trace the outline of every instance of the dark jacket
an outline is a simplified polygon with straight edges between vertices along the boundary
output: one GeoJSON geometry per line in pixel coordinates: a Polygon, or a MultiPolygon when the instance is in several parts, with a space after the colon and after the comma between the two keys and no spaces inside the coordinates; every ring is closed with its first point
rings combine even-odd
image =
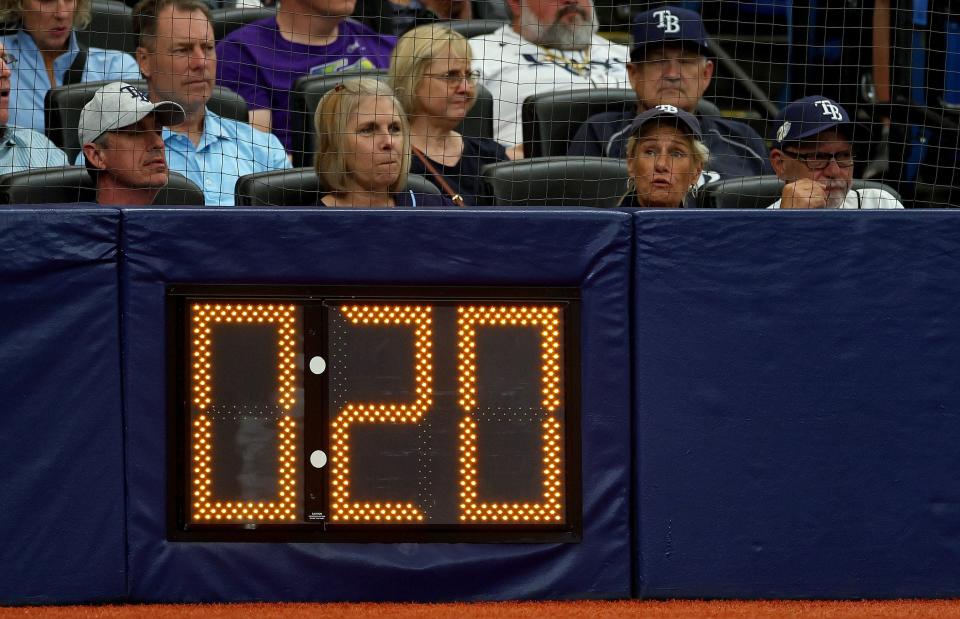
{"type": "MultiPolygon", "coordinates": [[[[734,177],[773,174],[766,145],[760,135],[746,124],[721,117],[697,115],[703,134],[703,141],[710,151],[710,157],[704,172],[705,182],[734,177]]],[[[591,116],[580,128],[569,144],[567,154],[574,156],[605,156],[625,158],[627,136],[625,131],[635,116],[633,112],[608,112],[591,116]]]]}

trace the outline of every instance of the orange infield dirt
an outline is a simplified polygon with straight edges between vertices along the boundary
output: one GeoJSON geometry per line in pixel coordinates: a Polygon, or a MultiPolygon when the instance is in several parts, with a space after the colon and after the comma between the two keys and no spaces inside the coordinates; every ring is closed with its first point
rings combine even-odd
{"type": "Polygon", "coordinates": [[[543,617],[568,617],[578,619],[601,619],[630,616],[662,619],[687,618],[745,619],[793,617],[827,619],[855,617],[924,618],[960,617],[960,600],[896,600],[885,601],[614,601],[429,604],[253,604],[76,606],[0,608],[0,617],[40,616],[44,617],[109,618],[147,617],[151,619],[183,618],[212,619],[231,617],[255,617],[349,619],[388,618],[393,619],[482,618],[539,619],[543,617]]]}

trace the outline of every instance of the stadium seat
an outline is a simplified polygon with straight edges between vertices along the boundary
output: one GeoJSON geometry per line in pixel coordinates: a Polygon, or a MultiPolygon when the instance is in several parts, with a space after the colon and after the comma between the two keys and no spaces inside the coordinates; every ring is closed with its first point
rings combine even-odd
{"type": "Polygon", "coordinates": [[[418,193],[439,195],[441,192],[438,187],[421,175],[409,173],[407,180],[407,188],[418,193]]]}
{"type": "Polygon", "coordinates": [[[605,112],[620,112],[636,108],[636,93],[630,89],[602,88],[604,89],[587,89],[557,90],[527,97],[522,106],[524,153],[526,157],[562,156],[566,154],[569,143],[579,127],[591,116],[605,112]]]}
{"type": "Polygon", "coordinates": [[[509,17],[505,0],[473,0],[472,5],[474,19],[495,20],[508,21],[509,17]]]}
{"type": "Polygon", "coordinates": [[[220,41],[233,31],[254,21],[274,16],[276,12],[276,7],[228,7],[212,9],[212,25],[216,42],[220,41]]]}
{"type": "Polygon", "coordinates": [[[462,20],[441,21],[439,24],[445,26],[467,38],[475,37],[492,33],[507,23],[505,20],[499,19],[476,19],[462,20]]]}
{"type": "MultiPolygon", "coordinates": [[[[92,180],[85,167],[73,166],[51,168],[43,168],[0,175],[0,204],[31,204],[96,202],[96,191],[92,180]]],[[[202,190],[190,180],[176,172],[170,172],[169,184],[160,191],[153,204],[162,206],[173,205],[204,205],[204,196],[202,190]]]]}
{"type": "Polygon", "coordinates": [[[597,157],[544,157],[540,158],[504,162],[488,165],[481,172],[492,189],[499,206],[573,206],[612,207],[617,205],[626,191],[628,174],[625,160],[597,157]]]}
{"type": "Polygon", "coordinates": [[[912,206],[916,208],[955,208],[960,207],[960,187],[955,187],[948,185],[939,185],[918,181],[915,185],[912,206]]]}
{"type": "MultiPolygon", "coordinates": [[[[315,206],[324,192],[320,186],[319,180],[312,167],[297,168],[244,175],[236,182],[236,206],[315,206]]],[[[439,194],[439,189],[420,175],[409,174],[407,187],[417,192],[439,194]]]]}
{"type": "MultiPolygon", "coordinates": [[[[570,142],[582,124],[591,116],[606,112],[622,112],[635,109],[637,104],[636,94],[632,89],[598,88],[590,89],[556,90],[528,97],[522,105],[524,153],[526,157],[562,156],[566,154],[570,142]]],[[[696,111],[701,115],[720,115],[720,110],[709,101],[701,100],[696,111]]]]}
{"type": "MultiPolygon", "coordinates": [[[[322,97],[331,89],[346,79],[369,75],[384,79],[387,71],[375,70],[352,70],[330,75],[315,75],[305,76],[298,79],[291,94],[291,109],[290,128],[293,138],[293,145],[291,151],[294,166],[307,166],[312,163],[315,145],[314,113],[322,97]]],[[[489,91],[478,83],[477,88],[477,101],[457,130],[465,136],[476,137],[493,137],[493,100],[489,91]]]]}
{"type": "MultiPolygon", "coordinates": [[[[81,149],[77,132],[81,110],[86,103],[92,98],[95,91],[108,82],[104,81],[97,81],[57,87],[49,90],[45,99],[45,133],[52,142],[66,152],[69,161],[74,161],[81,149]]],[[[208,107],[218,115],[244,122],[248,122],[248,108],[244,99],[229,89],[215,85],[208,107]]],[[[142,89],[146,89],[146,81],[138,80],[131,83],[142,89]]]]}
{"type": "Polygon", "coordinates": [[[117,0],[92,0],[91,7],[91,20],[88,26],[81,30],[77,30],[77,38],[80,43],[90,47],[119,50],[133,54],[137,46],[137,39],[133,31],[132,9],[124,3],[117,0]]]}
{"type": "MultiPolygon", "coordinates": [[[[780,179],[772,175],[735,178],[708,183],[698,189],[698,206],[702,208],[749,209],[760,209],[768,207],[781,197],[784,184],[780,179]]],[[[884,189],[900,200],[899,193],[887,185],[879,182],[866,180],[853,180],[853,189],[870,188],[884,189]]]]}

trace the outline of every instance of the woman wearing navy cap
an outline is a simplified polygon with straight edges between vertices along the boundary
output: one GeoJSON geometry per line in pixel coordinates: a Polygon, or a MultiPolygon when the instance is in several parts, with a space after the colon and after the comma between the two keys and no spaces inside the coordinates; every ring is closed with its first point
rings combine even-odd
{"type": "Polygon", "coordinates": [[[628,191],[621,201],[619,206],[651,208],[674,208],[683,207],[686,198],[697,185],[702,171],[709,157],[709,151],[702,141],[699,123],[693,115],[672,105],[658,105],[637,116],[628,130],[629,138],[626,151],[629,175],[628,191]]]}

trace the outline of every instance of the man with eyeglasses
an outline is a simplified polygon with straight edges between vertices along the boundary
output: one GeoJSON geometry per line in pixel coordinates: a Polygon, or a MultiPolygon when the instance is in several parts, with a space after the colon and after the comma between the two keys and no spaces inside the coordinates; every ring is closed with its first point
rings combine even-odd
{"type": "Polygon", "coordinates": [[[7,52],[4,46],[0,41],[0,175],[29,169],[69,165],[65,153],[54,145],[46,136],[33,130],[8,124],[10,116],[11,66],[16,62],[16,58],[7,52]]]}
{"type": "Polygon", "coordinates": [[[625,158],[629,129],[636,115],[661,105],[670,105],[695,115],[702,128],[703,142],[711,152],[699,184],[733,177],[770,174],[767,149],[761,135],[744,123],[701,111],[698,107],[713,78],[714,66],[708,35],[700,15],[696,11],[674,6],[662,6],[636,14],[632,22],[633,43],[627,68],[630,84],[637,97],[636,109],[596,114],[587,119],[570,142],[567,154],[573,156],[601,156],[625,158]]]}
{"type": "Polygon", "coordinates": [[[786,183],[780,199],[768,208],[890,209],[904,207],[897,198],[883,189],[875,188],[851,189],[855,162],[852,143],[855,126],[846,110],[834,101],[822,96],[810,96],[792,102],[781,111],[775,122],[777,129],[773,147],[770,154],[771,163],[778,177],[786,183]]]}

